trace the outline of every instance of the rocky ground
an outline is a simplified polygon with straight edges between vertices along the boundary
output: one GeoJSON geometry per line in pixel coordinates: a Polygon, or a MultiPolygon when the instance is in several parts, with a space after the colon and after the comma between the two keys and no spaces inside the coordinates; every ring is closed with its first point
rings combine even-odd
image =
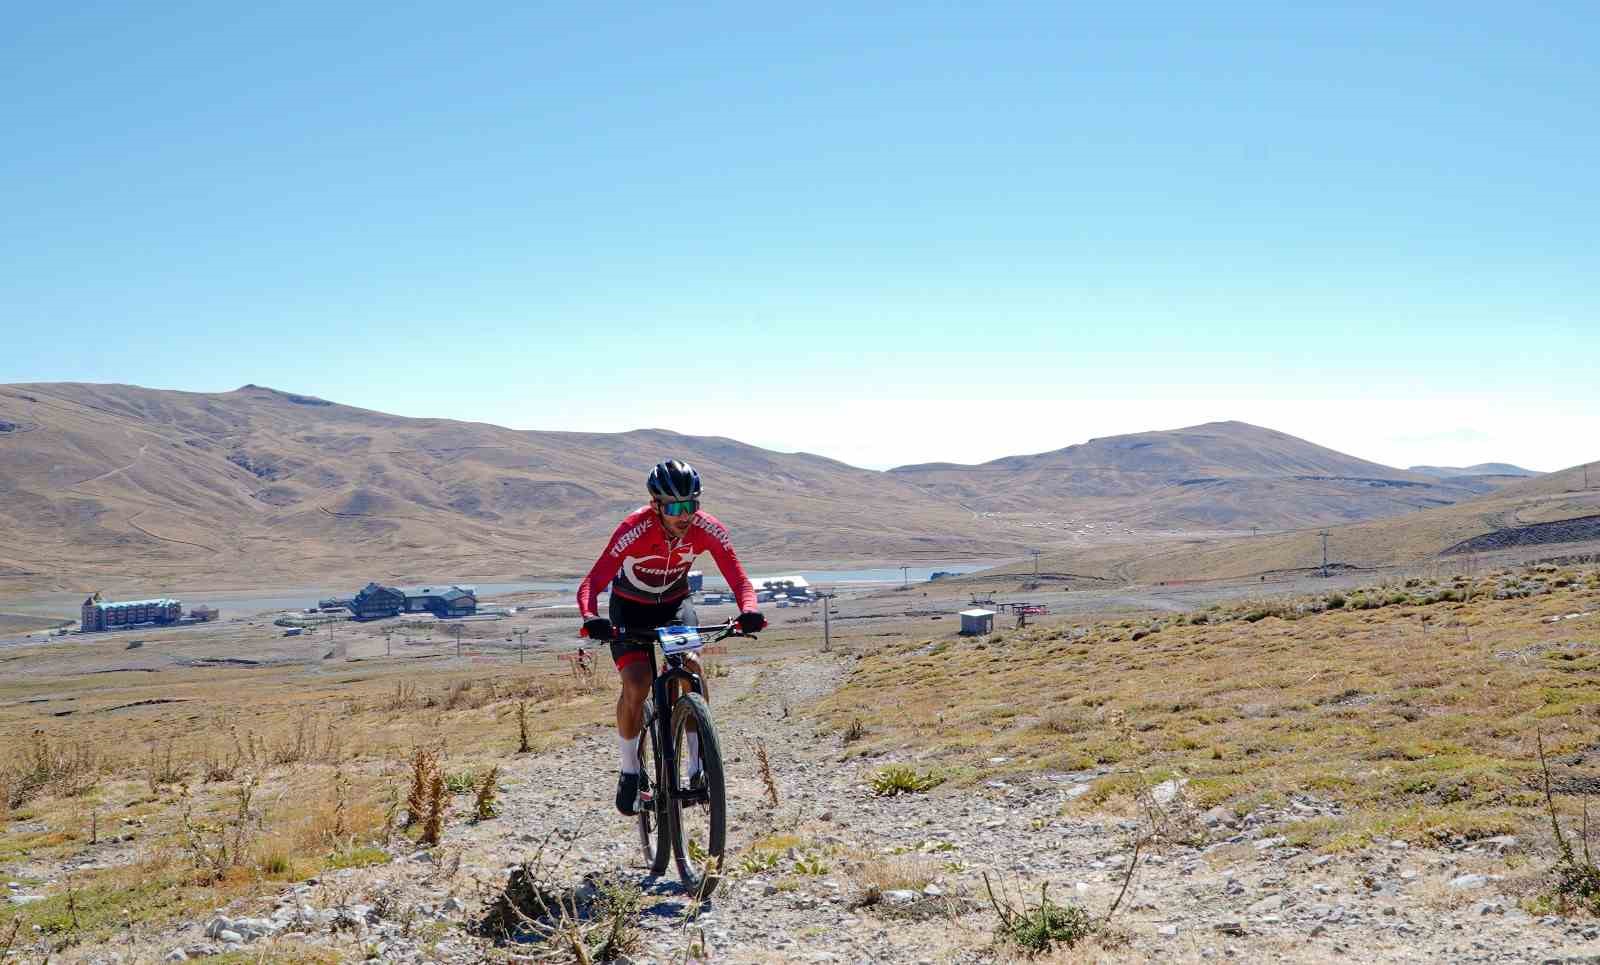
{"type": "Polygon", "coordinates": [[[1103,772],[1055,774],[891,797],[874,795],[868,777],[889,760],[841,760],[839,735],[819,736],[805,712],[811,699],[835,686],[844,658],[821,655],[782,666],[740,665],[717,683],[715,706],[729,763],[732,876],[706,904],[696,907],[672,877],[646,877],[633,824],[613,812],[615,740],[606,726],[587,727],[555,752],[513,760],[502,771],[501,815],[479,824],[455,819],[437,850],[419,851],[397,839],[389,865],[335,872],[296,886],[262,907],[229,907],[149,941],[74,951],[81,960],[105,962],[180,960],[239,950],[248,957],[313,945],[346,960],[469,962],[559,960],[564,953],[538,941],[495,943],[479,927],[515,867],[536,857],[547,881],[577,897],[581,912],[605,881],[636,885],[643,891],[637,938],[624,957],[634,963],[680,961],[697,951],[714,961],[973,962],[1014,960],[1016,948],[995,942],[996,917],[983,882],[986,871],[1003,902],[1036,906],[1042,884],[1054,900],[1079,903],[1099,918],[1122,892],[1134,836],[1162,832],[1144,851],[1108,930],[1059,960],[1193,961],[1600,962],[1600,924],[1527,914],[1514,895],[1548,860],[1514,837],[1425,849],[1390,840],[1330,856],[1296,848],[1280,833],[1284,824],[1337,812],[1334,804],[1299,796],[1283,811],[1194,813],[1184,808],[1181,786],[1161,785],[1143,814],[1096,815],[1074,803],[1103,772]],[[770,809],[753,750],[759,738],[769,751],[781,804],[770,809]],[[926,884],[869,893],[889,869],[926,884]],[[773,846],[771,868],[740,860],[757,838],[773,846]]]}

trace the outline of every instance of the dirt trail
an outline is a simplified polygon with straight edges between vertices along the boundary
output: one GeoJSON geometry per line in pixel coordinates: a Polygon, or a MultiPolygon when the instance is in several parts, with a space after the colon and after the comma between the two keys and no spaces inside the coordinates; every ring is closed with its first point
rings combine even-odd
{"type": "MultiPolygon", "coordinates": [[[[984,892],[983,872],[1036,903],[1041,884],[1101,916],[1123,886],[1130,835],[1147,824],[1067,808],[1105,771],[1040,775],[889,798],[871,794],[867,779],[889,760],[840,762],[840,737],[819,734],[806,708],[840,681],[849,658],[819,654],[772,664],[743,664],[713,683],[717,716],[730,778],[730,864],[736,873],[695,916],[675,877],[647,878],[633,822],[614,813],[615,737],[609,723],[584,726],[554,751],[505,762],[500,817],[477,825],[454,818],[439,849],[429,853],[397,843],[391,865],[332,873],[283,895],[266,935],[246,945],[252,952],[288,940],[336,947],[343,957],[404,961],[561,960],[540,944],[497,946],[471,930],[514,866],[543,849],[558,883],[581,890],[586,879],[616,874],[644,891],[640,942],[626,957],[631,963],[680,961],[691,944],[704,940],[712,962],[976,962],[1014,960],[1015,952],[993,946],[995,918],[984,892]],[[887,864],[923,872],[929,884],[861,908],[862,880],[887,864]],[[752,839],[772,831],[795,835],[771,869],[738,871],[752,839]],[[752,751],[759,738],[768,750],[782,801],[770,810],[752,751]]],[[[1366,850],[1322,857],[1268,835],[1267,825],[1336,814],[1338,806],[1298,796],[1282,811],[1264,811],[1243,818],[1187,815],[1208,827],[1204,846],[1160,845],[1140,863],[1112,927],[1123,939],[1091,953],[1099,961],[1327,961],[1341,955],[1364,962],[1578,961],[1568,955],[1600,953],[1600,928],[1556,918],[1534,919],[1498,890],[1515,839],[1431,851],[1380,840],[1366,850]]],[[[197,921],[136,955],[222,951],[197,921]]]]}

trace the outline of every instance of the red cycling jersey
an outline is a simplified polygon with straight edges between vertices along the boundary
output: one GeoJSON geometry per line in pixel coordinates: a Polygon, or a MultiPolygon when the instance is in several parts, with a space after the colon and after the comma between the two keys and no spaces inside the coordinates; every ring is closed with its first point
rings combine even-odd
{"type": "Polygon", "coordinates": [[[738,601],[741,611],[757,610],[756,592],[733,549],[726,527],[710,514],[697,510],[682,541],[672,541],[660,522],[654,504],[648,504],[629,514],[616,529],[598,560],[578,588],[577,601],[583,620],[598,616],[598,594],[610,583],[612,593],[634,602],[652,604],[676,602],[689,594],[687,574],[696,556],[709,551],[738,601]]]}

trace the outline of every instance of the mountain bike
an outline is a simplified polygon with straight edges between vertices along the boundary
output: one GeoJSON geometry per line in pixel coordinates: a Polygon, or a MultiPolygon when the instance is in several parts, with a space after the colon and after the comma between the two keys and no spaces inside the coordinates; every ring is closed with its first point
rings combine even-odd
{"type": "MultiPolygon", "coordinates": [[[[730,636],[740,635],[735,621],[704,627],[669,626],[652,631],[664,659],[664,668],[658,666],[651,650],[652,687],[644,705],[644,723],[639,744],[641,781],[636,810],[641,847],[652,874],[663,874],[673,858],[685,889],[702,900],[712,893],[721,879],[726,835],[725,773],[720,749],[701,677],[688,667],[685,657],[730,636]],[[688,742],[691,735],[698,735],[701,770],[698,775],[689,773],[688,742]]],[[[618,627],[618,639],[627,639],[630,631],[618,627]]],[[[639,633],[632,634],[636,639],[650,639],[639,633]]]]}

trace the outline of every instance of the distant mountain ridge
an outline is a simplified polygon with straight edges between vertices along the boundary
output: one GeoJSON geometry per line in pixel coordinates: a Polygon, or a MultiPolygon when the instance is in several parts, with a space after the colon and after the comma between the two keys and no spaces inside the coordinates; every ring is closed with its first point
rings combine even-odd
{"type": "Polygon", "coordinates": [[[1491,490],[1494,485],[1479,481],[1447,481],[1353,457],[1281,432],[1234,420],[1171,430],[1106,437],[1044,453],[1007,457],[976,465],[936,463],[898,467],[889,471],[930,491],[953,494],[971,509],[1004,512],[1036,512],[1048,504],[1126,522],[1201,527],[1291,528],[1379,517],[1457,502],[1491,490]]]}
{"type": "Polygon", "coordinates": [[[1534,477],[1544,473],[1528,470],[1508,463],[1490,462],[1467,467],[1413,466],[1408,471],[1440,478],[1448,478],[1464,476],[1497,475],[1503,476],[1534,477]]]}
{"type": "MultiPolygon", "coordinates": [[[[1593,552],[1592,540],[1600,539],[1600,471],[1594,463],[1519,479],[1500,489],[1460,504],[1327,528],[1330,559],[1336,564],[1375,567],[1457,558],[1464,554],[1530,546],[1558,554],[1563,543],[1578,547],[1578,552],[1593,552]]],[[[1088,546],[1047,554],[1035,564],[1032,560],[1002,568],[998,573],[1016,575],[1031,573],[1035,565],[1045,574],[1075,574],[1092,579],[1140,582],[1250,578],[1313,570],[1322,562],[1323,543],[1318,529],[1207,539],[1175,539],[1120,546],[1088,546]]]]}
{"type": "Polygon", "coordinates": [[[122,385],[51,383],[0,386],[0,588],[106,589],[182,579],[192,585],[304,585],[307,581],[384,579],[400,582],[576,573],[586,568],[621,515],[643,503],[642,478],[654,461],[672,454],[693,462],[707,479],[706,508],[730,526],[741,554],[752,560],[827,563],[950,562],[1023,557],[1030,549],[1254,528],[1273,530],[1377,518],[1460,501],[1494,487],[1480,479],[1442,480],[1350,457],[1277,431],[1231,422],[1105,438],[1046,453],[1008,457],[978,466],[931,464],[878,472],[803,453],[777,453],[728,439],[644,429],[618,434],[518,431],[482,423],[406,418],[253,384],[223,393],[177,392],[122,385]]]}
{"type": "Polygon", "coordinates": [[[297,585],[332,577],[400,581],[575,573],[587,568],[622,515],[646,501],[642,480],[654,461],[672,455],[695,462],[707,479],[706,508],[732,527],[738,549],[748,560],[937,562],[1021,555],[1027,545],[1020,527],[979,526],[968,512],[897,480],[815,455],[775,453],[729,439],[647,430],[619,433],[534,432],[442,419],[410,419],[251,384],[223,394],[177,392],[122,385],[54,383],[0,386],[0,421],[20,427],[0,436],[0,588],[105,589],[176,579],[204,585],[297,585]]]}

